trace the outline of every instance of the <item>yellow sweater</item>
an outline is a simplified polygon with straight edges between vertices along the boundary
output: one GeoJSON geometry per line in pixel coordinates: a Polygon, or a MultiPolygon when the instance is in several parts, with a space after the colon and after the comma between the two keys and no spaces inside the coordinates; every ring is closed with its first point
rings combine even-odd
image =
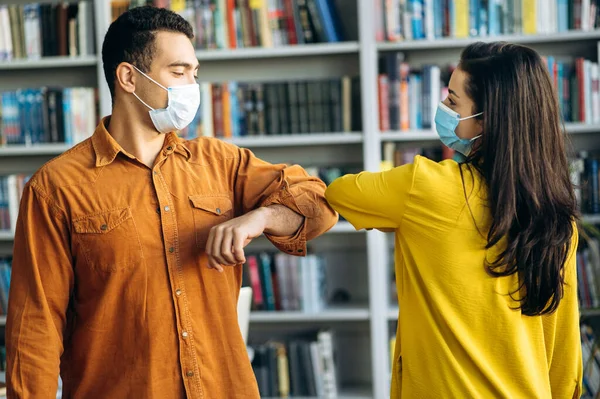
{"type": "Polygon", "coordinates": [[[466,192],[463,187],[458,164],[452,161],[436,163],[422,157],[416,157],[415,162],[381,173],[364,173],[345,176],[335,181],[327,190],[326,196],[333,207],[357,229],[395,229],[395,270],[400,311],[394,359],[391,398],[505,398],[510,399],[555,398],[579,398],[581,390],[582,371],[575,255],[578,237],[575,233],[566,266],[566,283],[564,296],[556,312],[550,315],[532,317],[522,315],[509,295],[518,285],[517,275],[495,279],[485,272],[484,259],[494,259],[502,245],[486,250],[486,236],[492,219],[486,206],[486,190],[480,178],[463,168],[466,192]]]}

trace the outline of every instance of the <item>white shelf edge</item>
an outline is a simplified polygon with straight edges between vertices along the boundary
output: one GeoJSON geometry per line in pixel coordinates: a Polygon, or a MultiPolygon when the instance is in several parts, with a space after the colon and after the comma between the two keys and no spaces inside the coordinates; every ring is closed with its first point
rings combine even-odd
{"type": "Polygon", "coordinates": [[[0,326],[5,326],[6,324],[6,315],[0,315],[0,326]]]}
{"type": "Polygon", "coordinates": [[[258,47],[231,49],[199,50],[195,52],[199,61],[218,61],[248,59],[259,59],[289,57],[316,56],[342,54],[347,54],[358,53],[360,47],[358,42],[352,41],[347,42],[309,44],[305,45],[296,45],[268,48],[258,47]]]}
{"type": "Polygon", "coordinates": [[[267,148],[272,147],[285,147],[308,146],[329,145],[352,144],[362,143],[363,139],[362,133],[352,132],[354,133],[316,133],[296,134],[276,135],[254,136],[239,137],[223,139],[225,141],[236,145],[242,147],[267,148]]]}
{"type": "MultiPolygon", "coordinates": [[[[439,137],[434,130],[426,129],[419,129],[415,130],[397,131],[389,131],[381,132],[380,135],[381,141],[411,142],[439,140],[439,137]]],[[[565,131],[570,135],[596,133],[600,133],[600,125],[596,124],[574,123],[565,123],[565,131]]]]}
{"type": "MultiPolygon", "coordinates": [[[[337,399],[373,399],[373,394],[371,389],[369,385],[353,387],[354,386],[346,386],[342,385],[338,390],[337,399]]],[[[293,399],[319,399],[316,397],[298,397],[294,396],[293,399]]],[[[275,397],[266,397],[262,399],[275,399],[275,397]]]]}
{"type": "Polygon", "coordinates": [[[66,151],[71,148],[71,145],[64,144],[60,143],[61,144],[40,144],[28,146],[22,145],[12,145],[0,146],[0,156],[24,156],[47,155],[58,155],[61,153],[66,151]]]}
{"type": "Polygon", "coordinates": [[[32,69],[55,68],[64,68],[77,67],[94,66],[98,66],[98,57],[94,55],[90,56],[75,56],[77,57],[62,56],[44,57],[37,59],[17,59],[6,62],[0,62],[0,70],[11,70],[32,69]]]}
{"type": "Polygon", "coordinates": [[[586,223],[593,224],[600,224],[600,214],[585,214],[587,215],[582,215],[582,221],[586,223]]]}
{"type": "Polygon", "coordinates": [[[8,231],[4,231],[0,230],[0,241],[12,241],[14,238],[14,236],[12,232],[8,231]]]}
{"type": "Polygon", "coordinates": [[[400,42],[394,42],[378,43],[376,48],[380,51],[424,50],[429,49],[454,48],[458,48],[480,41],[486,42],[497,41],[502,41],[525,44],[548,43],[600,39],[600,30],[593,30],[589,31],[570,31],[561,33],[549,34],[521,35],[504,35],[454,39],[452,38],[444,38],[433,40],[416,40],[400,42]]]}
{"type": "Polygon", "coordinates": [[[585,317],[593,317],[600,316],[600,309],[580,309],[580,316],[585,317]]]}
{"type": "Polygon", "coordinates": [[[387,316],[388,320],[393,321],[398,319],[399,312],[399,308],[397,306],[396,308],[392,308],[388,309],[387,314],[387,316]]]}
{"type": "Polygon", "coordinates": [[[309,313],[298,311],[255,311],[250,313],[250,322],[255,323],[270,323],[305,322],[309,323],[319,321],[324,322],[347,321],[369,321],[370,313],[367,308],[359,308],[349,309],[330,309],[316,313],[309,313]]]}

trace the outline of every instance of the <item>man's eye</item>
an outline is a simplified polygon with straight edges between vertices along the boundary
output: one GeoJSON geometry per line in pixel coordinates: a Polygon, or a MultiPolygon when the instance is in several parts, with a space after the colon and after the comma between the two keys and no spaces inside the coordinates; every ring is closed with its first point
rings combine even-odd
{"type": "Polygon", "coordinates": [[[183,76],[184,74],[185,73],[176,72],[172,72],[177,76],[183,76]]]}

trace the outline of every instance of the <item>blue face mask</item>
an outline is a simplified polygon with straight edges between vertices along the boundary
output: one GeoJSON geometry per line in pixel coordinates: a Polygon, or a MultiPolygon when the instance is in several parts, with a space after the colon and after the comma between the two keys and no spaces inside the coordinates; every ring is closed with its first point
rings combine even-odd
{"type": "Polygon", "coordinates": [[[475,137],[471,139],[462,139],[457,136],[455,131],[460,121],[469,119],[483,114],[483,112],[470,116],[461,119],[459,114],[448,107],[442,102],[439,103],[435,118],[436,130],[443,144],[448,147],[467,157],[471,152],[474,140],[479,139],[481,135],[475,137]]]}

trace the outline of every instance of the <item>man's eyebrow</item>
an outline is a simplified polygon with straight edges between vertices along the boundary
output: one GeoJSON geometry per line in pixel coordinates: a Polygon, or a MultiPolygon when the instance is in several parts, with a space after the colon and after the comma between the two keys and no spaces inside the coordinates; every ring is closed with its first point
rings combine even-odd
{"type": "Polygon", "coordinates": [[[197,63],[194,65],[190,64],[192,63],[181,61],[176,61],[168,65],[170,67],[183,67],[187,69],[192,69],[196,70],[199,69],[199,64],[197,63]]]}

